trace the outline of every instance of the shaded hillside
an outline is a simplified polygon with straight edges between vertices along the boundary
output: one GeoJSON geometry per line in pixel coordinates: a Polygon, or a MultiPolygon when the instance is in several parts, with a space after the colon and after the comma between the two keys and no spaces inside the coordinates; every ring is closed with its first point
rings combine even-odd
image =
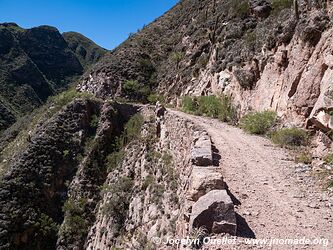
{"type": "MultiPolygon", "coordinates": [[[[31,111],[38,106],[46,101],[49,96],[64,88],[84,72],[84,68],[63,37],[56,28],[48,26],[42,26],[30,29],[23,29],[13,23],[0,24],[0,111],[0,131],[6,128],[10,125],[19,117],[31,111]]],[[[87,58],[85,65],[89,62],[90,58],[87,58]]],[[[92,62],[97,61],[96,57],[92,62]]]]}
{"type": "Polygon", "coordinates": [[[84,68],[87,68],[93,64],[97,62],[104,56],[107,51],[107,50],[99,46],[91,40],[88,38],[79,33],[75,32],[66,32],[62,34],[70,49],[75,53],[81,64],[84,68]]]}

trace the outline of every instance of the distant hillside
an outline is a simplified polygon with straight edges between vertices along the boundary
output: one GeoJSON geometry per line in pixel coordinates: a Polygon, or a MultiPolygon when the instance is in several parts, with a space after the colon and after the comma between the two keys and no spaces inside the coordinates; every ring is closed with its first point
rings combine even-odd
{"type": "Polygon", "coordinates": [[[65,40],[68,44],[71,50],[75,53],[81,64],[84,68],[87,68],[98,61],[104,56],[107,51],[107,50],[99,46],[91,40],[88,38],[79,33],[75,32],[66,32],[62,34],[65,40]]]}
{"type": "Polygon", "coordinates": [[[4,23],[0,25],[0,127],[0,131],[6,128],[14,122],[19,117],[29,112],[46,101],[49,96],[64,88],[84,72],[84,68],[88,65],[97,61],[103,53],[98,51],[105,51],[88,39],[76,33],[72,36],[79,48],[87,48],[89,57],[82,57],[77,54],[77,50],[73,52],[72,50],[74,42],[67,42],[55,27],[44,26],[28,29],[24,29],[13,23],[4,23]]]}

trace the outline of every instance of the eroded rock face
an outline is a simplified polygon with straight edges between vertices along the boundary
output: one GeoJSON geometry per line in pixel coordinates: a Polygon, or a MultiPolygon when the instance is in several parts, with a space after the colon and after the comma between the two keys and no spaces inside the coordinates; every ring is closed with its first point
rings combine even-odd
{"type": "Polygon", "coordinates": [[[190,224],[192,228],[198,228],[203,227],[210,232],[219,234],[220,233],[228,233],[232,235],[236,235],[237,226],[236,223],[236,218],[234,210],[234,206],[231,199],[228,194],[226,190],[212,190],[202,197],[194,204],[192,208],[191,219],[190,224]]]}
{"type": "Polygon", "coordinates": [[[78,160],[77,156],[82,153],[84,145],[88,136],[90,136],[90,122],[92,115],[97,113],[99,108],[99,104],[93,101],[79,100],[70,104],[57,115],[41,126],[36,133],[32,134],[27,145],[22,151],[14,160],[0,180],[0,248],[9,249],[23,248],[24,249],[34,249],[38,247],[45,249],[54,249],[57,236],[57,232],[56,223],[61,223],[62,219],[62,206],[66,198],[67,188],[66,183],[74,176],[77,169],[78,160]]]}

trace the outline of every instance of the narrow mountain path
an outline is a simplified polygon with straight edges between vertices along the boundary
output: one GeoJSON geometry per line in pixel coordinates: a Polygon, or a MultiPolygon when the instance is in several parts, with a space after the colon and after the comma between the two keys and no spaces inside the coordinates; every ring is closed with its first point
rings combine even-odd
{"type": "MultiPolygon", "coordinates": [[[[309,173],[302,171],[297,171],[296,164],[286,150],[276,147],[266,138],[247,134],[238,128],[226,124],[213,119],[185,114],[179,111],[169,110],[173,114],[185,118],[202,127],[208,132],[221,157],[220,162],[220,167],[230,192],[234,197],[234,201],[238,215],[239,229],[238,235],[240,239],[245,238],[268,239],[274,238],[281,239],[300,239],[304,237],[311,240],[323,238],[329,240],[328,248],[318,245],[279,246],[273,249],[333,249],[333,199],[316,185],[309,173]]],[[[243,245],[238,249],[244,249],[243,245]]]]}

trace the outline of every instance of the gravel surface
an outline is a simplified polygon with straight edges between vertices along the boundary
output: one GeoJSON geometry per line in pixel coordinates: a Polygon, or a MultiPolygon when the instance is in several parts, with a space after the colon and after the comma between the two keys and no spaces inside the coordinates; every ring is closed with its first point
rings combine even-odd
{"type": "MultiPolygon", "coordinates": [[[[226,124],[213,119],[189,115],[178,111],[168,110],[176,115],[186,118],[205,129],[211,137],[213,142],[221,157],[219,164],[235,205],[238,218],[238,227],[237,244],[219,247],[223,249],[251,249],[259,247],[265,249],[333,249],[333,203],[332,194],[323,190],[316,184],[315,180],[311,175],[311,168],[297,165],[287,151],[275,146],[266,138],[247,134],[238,128],[226,124]],[[321,244],[309,244],[275,245],[271,246],[265,243],[259,246],[251,244],[245,244],[243,240],[251,238],[262,239],[301,239],[305,238],[311,240],[325,239],[329,241],[326,248],[321,244]]],[[[219,249],[215,246],[207,246],[206,249],[219,249]]]]}

